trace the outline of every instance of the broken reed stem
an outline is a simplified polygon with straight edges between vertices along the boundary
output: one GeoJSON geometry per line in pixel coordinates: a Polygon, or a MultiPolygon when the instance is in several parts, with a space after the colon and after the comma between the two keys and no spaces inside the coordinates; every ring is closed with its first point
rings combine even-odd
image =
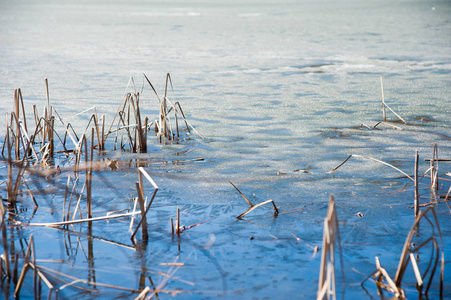
{"type": "Polygon", "coordinates": [[[54,140],[53,135],[54,129],[54,119],[52,115],[52,108],[50,105],[49,93],[48,80],[49,79],[45,78],[46,91],[47,101],[47,115],[46,113],[47,119],[46,118],[47,128],[47,137],[49,144],[49,157],[53,157],[54,153],[54,140]]]}
{"type": "Polygon", "coordinates": [[[69,187],[70,179],[70,175],[69,173],[67,183],[66,185],[64,198],[63,205],[62,222],[66,221],[65,220],[65,211],[67,196],[69,187]]]}
{"type": "Polygon", "coordinates": [[[326,296],[328,300],[332,296],[334,300],[336,300],[335,275],[335,241],[337,236],[336,229],[338,229],[338,223],[333,195],[330,195],[327,217],[324,219],[323,238],[322,245],[321,262],[319,276],[319,282],[317,296],[317,300],[324,299],[326,296]]]}
{"type": "Polygon", "coordinates": [[[92,218],[92,187],[92,176],[93,162],[92,164],[93,156],[94,132],[94,128],[92,128],[91,138],[91,142],[90,155],[88,155],[87,148],[87,144],[85,141],[85,152],[86,162],[88,166],[87,170],[86,171],[86,188],[87,196],[86,194],[87,206],[87,218],[92,218]],[[89,158],[88,160],[88,156],[90,156],[89,158]]]}
{"type": "Polygon", "coordinates": [[[272,203],[274,211],[274,215],[277,216],[279,212],[276,206],[274,201],[270,199],[270,200],[265,201],[258,204],[254,205],[250,207],[243,213],[236,217],[239,219],[240,219],[255,209],[268,203],[272,203]]]}
{"type": "Polygon", "coordinates": [[[383,86],[382,77],[381,73],[380,75],[381,88],[382,104],[383,122],[386,122],[386,108],[387,108],[399,119],[405,124],[407,124],[407,122],[398,114],[385,103],[383,86]]]}
{"type": "Polygon", "coordinates": [[[414,270],[414,272],[417,282],[417,287],[422,288],[423,284],[423,282],[422,277],[417,264],[416,261],[414,254],[411,252],[409,256],[410,260],[411,263],[414,270]]]}
{"type": "Polygon", "coordinates": [[[179,238],[180,235],[180,210],[178,206],[177,207],[177,211],[176,226],[176,233],[179,238]]]}
{"type": "Polygon", "coordinates": [[[139,182],[136,182],[136,186],[138,197],[138,203],[140,207],[141,213],[141,228],[143,239],[143,240],[147,240],[148,236],[147,226],[147,222],[146,218],[145,211],[144,197],[139,182]]]}
{"type": "MultiPolygon", "coordinates": [[[[35,251],[33,235],[31,233],[29,240],[28,246],[25,257],[24,258],[24,263],[21,274],[18,281],[16,285],[16,288],[14,294],[14,298],[18,297],[19,293],[24,281],[25,277],[27,271],[30,266],[29,261],[30,263],[30,256],[33,256],[31,261],[34,265],[35,263],[35,251]]],[[[37,299],[37,289],[36,291],[37,285],[36,287],[37,272],[35,268],[34,273],[34,287],[35,299],[37,299]]]]}
{"type": "Polygon", "coordinates": [[[247,197],[242,193],[238,187],[229,180],[229,181],[231,184],[240,194],[246,201],[249,205],[250,207],[243,213],[236,217],[239,219],[240,219],[252,211],[256,208],[271,202],[273,206],[274,210],[274,215],[277,216],[279,212],[273,200],[268,200],[260,203],[256,205],[253,205],[247,197]]]}
{"type": "Polygon", "coordinates": [[[396,170],[401,173],[414,182],[416,181],[410,176],[409,175],[398,168],[392,165],[380,160],[374,158],[362,156],[361,155],[351,154],[341,163],[330,171],[328,172],[330,173],[334,172],[336,170],[346,163],[351,157],[358,157],[374,161],[390,167],[396,170]]]}
{"type": "MultiPolygon", "coordinates": [[[[20,127],[17,121],[16,123],[15,142],[15,156],[17,160],[20,159],[20,127]]],[[[16,116],[20,116],[19,105],[18,92],[16,88],[14,96],[15,100],[15,114],[16,116]]],[[[12,115],[14,114],[13,112],[12,115]]]]}
{"type": "Polygon", "coordinates": [[[394,281],[397,287],[401,287],[401,283],[409,262],[410,253],[417,252],[428,243],[432,242],[434,251],[432,251],[431,258],[429,265],[422,277],[424,279],[429,271],[430,266],[432,265],[432,261],[435,256],[435,261],[432,267],[428,283],[423,295],[427,296],[430,286],[431,285],[441,252],[440,292],[440,300],[443,296],[444,262],[444,253],[442,237],[437,217],[433,207],[429,207],[424,212],[420,210],[412,227],[407,236],[401,255],[394,281]],[[418,245],[417,244],[413,250],[411,248],[412,239],[418,232],[419,223],[424,217],[432,227],[432,235],[422,243],[418,245]],[[434,223],[426,216],[431,211],[434,223]],[[438,235],[440,246],[437,243],[436,235],[438,235]]]}
{"type": "Polygon", "coordinates": [[[97,282],[93,282],[86,280],[74,277],[67,274],[62,273],[43,266],[36,266],[37,268],[46,273],[49,274],[51,273],[57,275],[57,276],[53,278],[57,279],[60,277],[65,277],[74,281],[76,281],[84,283],[84,284],[97,286],[109,288],[114,289],[127,291],[131,292],[136,293],[140,292],[140,290],[133,289],[117,286],[106,284],[101,283],[97,282]]]}
{"type": "Polygon", "coordinates": [[[434,144],[433,153],[433,157],[431,161],[430,159],[431,175],[431,189],[437,190],[438,188],[438,160],[439,162],[438,155],[438,150],[437,143],[434,144]]]}
{"type": "Polygon", "coordinates": [[[78,224],[80,223],[96,221],[113,219],[118,218],[136,215],[137,214],[141,214],[141,211],[135,211],[137,212],[128,213],[113,215],[108,215],[100,217],[89,218],[62,222],[46,223],[23,223],[19,221],[15,221],[14,224],[23,226],[27,226],[48,227],[56,227],[74,224],[78,224]]]}
{"type": "Polygon", "coordinates": [[[102,141],[101,150],[105,150],[105,115],[103,115],[102,118],[102,134],[101,132],[102,141]]]}
{"type": "MultiPolygon", "coordinates": [[[[94,119],[94,123],[97,136],[98,143],[98,147],[99,153],[101,152],[103,143],[103,135],[101,138],[101,132],[99,126],[99,120],[97,114],[97,110],[95,109],[94,119]]],[[[92,142],[91,145],[92,149],[94,147],[94,143],[93,142],[94,138],[92,138],[92,142]]],[[[94,135],[94,129],[92,132],[92,135],[94,135]]]]}
{"type": "Polygon", "coordinates": [[[236,189],[249,205],[251,207],[255,206],[250,202],[250,201],[240,190],[236,185],[229,180],[230,184],[236,189]]]}
{"type": "Polygon", "coordinates": [[[170,217],[171,229],[171,233],[172,239],[174,236],[174,228],[173,219],[174,218],[170,217]]]}
{"type": "MultiPolygon", "coordinates": [[[[146,217],[149,210],[159,189],[155,182],[154,181],[146,171],[141,167],[138,168],[139,173],[143,175],[152,185],[154,187],[154,191],[145,211],[145,212],[137,226],[131,237],[132,242],[134,243],[134,237],[136,234],[138,230],[144,221],[147,222],[146,217]]],[[[138,192],[138,197],[140,193],[141,192],[138,192]]],[[[137,190],[141,190],[139,189],[137,188],[137,190]]]]}
{"type": "Polygon", "coordinates": [[[8,203],[13,203],[14,201],[13,188],[12,189],[13,184],[12,173],[12,164],[11,149],[10,128],[11,127],[7,126],[7,133],[6,137],[7,141],[7,150],[8,170],[7,190],[8,203]]]}
{"type": "Polygon", "coordinates": [[[419,186],[418,177],[418,169],[419,155],[417,150],[416,152],[415,158],[414,177],[415,194],[414,199],[414,213],[415,217],[417,217],[419,212],[419,191],[418,184],[419,186]]]}

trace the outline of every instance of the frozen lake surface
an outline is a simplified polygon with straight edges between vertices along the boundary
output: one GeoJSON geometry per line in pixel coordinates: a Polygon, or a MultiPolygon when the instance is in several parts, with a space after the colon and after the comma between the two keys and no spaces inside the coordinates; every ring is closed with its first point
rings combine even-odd
{"type": "MultiPolygon", "coordinates": [[[[413,175],[415,150],[420,152],[420,175],[428,169],[434,143],[438,145],[439,158],[451,159],[451,3],[447,1],[241,1],[178,1],[168,4],[163,1],[3,1],[0,5],[0,108],[4,114],[13,110],[14,89],[21,88],[30,121],[34,104],[41,113],[47,102],[43,78],[48,78],[51,103],[64,120],[82,132],[94,110],[76,115],[94,106],[109,126],[123,98],[129,78],[133,77],[141,96],[143,112],[152,121],[158,118],[159,102],[143,77],[144,72],[160,94],[164,95],[165,75],[170,72],[174,88],[170,98],[179,101],[189,121],[206,139],[193,134],[178,143],[162,145],[150,133],[148,154],[113,151],[113,139],[109,140],[105,151],[96,158],[100,163],[116,160],[119,168],[94,172],[93,192],[94,216],[132,207],[130,200],[136,196],[137,164],[141,162],[160,188],[148,216],[150,241],[133,248],[128,230],[130,219],[99,221],[88,233],[86,225],[76,225],[68,230],[24,226],[7,228],[9,240],[19,252],[33,233],[37,259],[45,260],[41,265],[78,278],[137,290],[167,282],[165,290],[179,290],[176,299],[310,299],[316,296],[320,268],[323,226],[330,194],[335,195],[341,237],[346,299],[371,298],[359,284],[375,269],[375,255],[394,277],[405,239],[414,221],[413,205],[414,187],[408,178],[391,168],[365,159],[353,158],[334,173],[328,173],[351,154],[371,157],[394,165],[408,174],[413,175]],[[380,74],[383,78],[385,102],[409,123],[396,123],[403,131],[382,124],[378,130],[367,129],[382,120],[380,74]],[[235,218],[247,209],[247,203],[229,182],[233,182],[255,204],[272,198],[281,212],[275,218],[269,205],[257,209],[241,220],[235,218]],[[207,221],[184,232],[179,239],[171,237],[170,218],[175,218],[177,205],[181,210],[182,224],[186,226],[207,221]],[[177,268],[166,265],[175,261],[185,263],[177,268]],[[176,160],[186,161],[178,164],[168,163],[176,160]]],[[[28,176],[32,189],[48,191],[35,196],[40,206],[34,214],[32,201],[24,194],[19,200],[20,215],[8,215],[22,222],[60,222],[68,172],[58,175],[38,182],[28,176]]],[[[445,298],[451,298],[451,240],[450,211],[444,202],[434,205],[442,232],[445,257],[445,298]]],[[[67,287],[58,292],[58,298],[109,299],[124,297],[134,299],[138,293],[80,284],[98,292],[89,292],[67,287]]],[[[420,185],[420,203],[427,203],[435,199],[425,176],[420,185]]],[[[405,289],[410,299],[417,296],[413,274],[408,274],[405,289]]],[[[450,180],[451,162],[439,162],[439,176],[450,180]]],[[[33,298],[33,286],[27,283],[21,292],[21,299],[33,298]]],[[[451,181],[441,181],[437,195],[447,194],[451,181]]],[[[337,263],[337,288],[342,292],[341,266],[337,263]]],[[[437,274],[430,292],[434,299],[438,298],[437,274]]],[[[376,300],[376,285],[369,281],[365,286],[376,300]]],[[[3,286],[2,296],[12,298],[13,291],[3,286]]],[[[7,167],[3,163],[0,182],[7,178],[7,167]]],[[[158,293],[159,299],[173,299],[171,294],[158,293]]],[[[6,128],[0,125],[2,144],[6,128]]],[[[2,184],[1,196],[6,199],[6,190],[2,184]]],[[[152,190],[147,186],[146,195],[150,198],[152,190]]],[[[397,120],[393,114],[388,113],[388,119],[397,120]]],[[[62,157],[56,164],[68,163],[62,157]]]]}

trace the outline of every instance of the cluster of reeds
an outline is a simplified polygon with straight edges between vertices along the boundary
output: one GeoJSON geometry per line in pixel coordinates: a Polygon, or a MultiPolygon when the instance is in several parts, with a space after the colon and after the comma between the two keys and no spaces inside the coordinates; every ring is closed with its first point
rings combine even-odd
{"type": "MultiPolygon", "coordinates": [[[[376,257],[376,265],[377,269],[369,275],[362,281],[361,286],[366,290],[364,286],[365,282],[371,278],[376,283],[379,295],[383,296],[383,290],[393,294],[398,299],[406,299],[406,294],[401,285],[406,285],[404,278],[409,269],[409,263],[412,267],[411,271],[416,280],[415,284],[419,295],[419,299],[428,298],[428,294],[437,272],[437,268],[440,263],[439,281],[439,297],[443,300],[444,276],[444,268],[445,264],[443,243],[439,223],[435,211],[433,207],[429,207],[424,211],[420,210],[411,229],[408,234],[404,244],[395,277],[392,279],[386,270],[381,265],[378,257],[376,257]],[[420,252],[424,253],[426,248],[431,248],[429,258],[419,260],[420,252]],[[420,234],[420,226],[424,227],[428,225],[431,235],[420,234]],[[419,265],[420,261],[424,261],[422,269],[419,265]],[[414,242],[415,237],[420,240],[414,242]]],[[[317,299],[337,299],[337,294],[335,274],[335,250],[338,246],[339,250],[343,282],[344,283],[343,263],[338,221],[334,198],[331,194],[327,216],[324,221],[324,229],[318,291],[317,294],[317,299]]],[[[344,297],[344,287],[342,295],[344,297]]]]}
{"type": "MultiPolygon", "coordinates": [[[[120,143],[119,149],[127,149],[133,152],[147,153],[147,138],[151,124],[148,117],[142,116],[140,98],[140,93],[135,89],[134,93],[127,93],[114,118],[109,130],[105,134],[105,114],[100,119],[95,108],[84,131],[81,135],[77,135],[70,123],[65,124],[58,112],[51,106],[49,93],[48,80],[45,80],[47,104],[44,108],[43,117],[39,116],[37,106],[33,106],[35,126],[31,127],[27,120],[22,93],[20,89],[15,90],[14,97],[14,111],[6,115],[6,133],[2,148],[2,155],[8,165],[8,178],[2,183],[6,182],[7,198],[9,203],[14,203],[20,193],[20,185],[25,185],[36,206],[39,206],[24,178],[26,172],[43,174],[38,169],[30,170],[31,167],[50,169],[54,168],[53,174],[59,172],[53,162],[55,154],[65,155],[68,161],[74,161],[74,164],[67,168],[74,168],[74,178],[78,181],[78,171],[90,169],[86,175],[86,188],[88,203],[90,195],[90,181],[92,174],[93,149],[105,150],[107,139],[112,133],[116,133],[114,147],[116,151],[118,142],[120,143]],[[55,121],[56,117],[64,128],[64,134],[57,134],[55,121]],[[89,149],[87,145],[88,140],[92,140],[89,149]],[[85,157],[85,165],[82,161],[83,153],[85,157]],[[122,133],[119,141],[118,132],[122,133]],[[112,130],[115,123],[117,128],[112,130]],[[98,138],[95,144],[94,137],[98,138]],[[57,145],[54,140],[60,141],[57,145]]],[[[145,78],[159,99],[160,105],[160,112],[159,119],[155,123],[157,136],[160,141],[173,141],[179,138],[181,134],[178,122],[181,115],[185,123],[187,134],[192,130],[198,133],[187,121],[179,102],[172,103],[168,98],[168,83],[172,87],[171,77],[167,73],[165,95],[162,102],[154,87],[144,74],[145,78]],[[175,124],[171,124],[171,112],[173,112],[175,124]]]]}
{"type": "MultiPolygon", "coordinates": [[[[37,266],[35,260],[34,237],[30,236],[27,250],[23,249],[24,256],[20,258],[12,243],[8,243],[6,230],[8,221],[17,226],[41,226],[66,228],[74,224],[87,223],[89,231],[93,222],[115,218],[130,217],[131,240],[135,244],[137,231],[141,229],[143,242],[148,240],[148,230],[147,215],[159,188],[155,182],[142,167],[138,167],[138,180],[136,184],[137,195],[132,212],[110,212],[103,216],[93,216],[93,205],[92,192],[93,172],[101,167],[95,162],[94,149],[101,151],[106,149],[107,137],[113,133],[122,132],[119,148],[140,153],[147,153],[147,138],[152,124],[147,116],[143,118],[139,92],[127,93],[125,99],[115,117],[109,131],[105,133],[105,114],[99,119],[96,108],[82,134],[77,134],[70,123],[65,124],[58,112],[51,106],[47,79],[45,79],[47,104],[44,108],[43,117],[39,116],[37,107],[33,106],[35,126],[33,128],[27,121],[23,97],[20,88],[14,91],[14,111],[6,115],[6,132],[1,153],[8,168],[8,175],[6,180],[0,184],[6,184],[7,204],[15,205],[22,193],[21,188],[25,187],[37,208],[38,204],[29,185],[29,181],[40,187],[40,182],[51,176],[67,174],[67,179],[62,207],[62,218],[61,222],[43,223],[26,223],[7,219],[7,213],[3,205],[3,198],[0,202],[0,225],[4,251],[0,258],[0,281],[12,282],[15,286],[15,296],[18,296],[28,271],[34,269],[34,281],[35,299],[40,298],[42,281],[46,284],[49,290],[49,299],[54,292],[56,296],[59,289],[50,283],[47,276],[52,276],[59,280],[63,277],[70,278],[67,274],[56,274],[52,270],[37,266]],[[153,192],[149,200],[145,197],[144,186],[144,178],[152,184],[153,192]],[[57,118],[62,125],[64,133],[58,134],[55,122],[57,118]],[[134,226],[135,215],[141,215],[138,224],[134,226]],[[19,277],[19,260],[23,261],[22,271],[19,277]],[[61,165],[60,156],[64,157],[65,164],[61,165]],[[86,212],[82,211],[82,206],[86,206],[86,212]],[[116,129],[110,130],[116,124],[116,129]],[[118,116],[118,123],[114,122],[118,116]]],[[[167,74],[165,95],[160,105],[161,113],[156,123],[156,134],[160,142],[173,141],[181,137],[178,120],[181,115],[186,125],[187,135],[194,129],[186,119],[179,102],[171,103],[167,97],[168,81],[172,88],[171,75],[167,74]],[[172,111],[175,119],[174,130],[169,116],[172,111]]],[[[116,134],[114,149],[118,148],[118,134],[116,134]]],[[[156,90],[145,75],[144,76],[157,96],[156,90]]],[[[90,285],[89,281],[77,280],[90,285]]],[[[141,292],[138,290],[130,290],[134,292],[141,292]]],[[[181,231],[179,225],[177,231],[181,231]]]]}
{"type": "Polygon", "coordinates": [[[416,281],[415,285],[418,291],[419,299],[428,298],[428,294],[434,279],[440,261],[439,288],[439,297],[443,300],[444,268],[444,253],[441,232],[435,211],[433,207],[429,207],[424,211],[420,211],[405,241],[394,279],[392,279],[388,273],[381,265],[377,256],[376,259],[376,265],[377,269],[366,278],[361,284],[364,288],[364,283],[372,277],[377,286],[379,295],[383,295],[383,289],[389,292],[399,299],[406,299],[406,294],[402,287],[404,278],[409,269],[409,263],[412,267],[411,272],[413,272],[416,281]],[[424,226],[429,224],[431,228],[431,235],[423,237],[420,233],[420,226],[424,226]],[[429,259],[419,259],[420,251],[424,254],[424,250],[429,247],[431,248],[429,259]],[[420,241],[416,243],[412,242],[415,236],[420,237],[420,241]],[[424,267],[420,269],[419,262],[425,261],[424,267]]]}
{"type": "MultiPolygon", "coordinates": [[[[10,203],[16,203],[21,183],[25,184],[36,206],[38,205],[23,177],[28,167],[32,164],[43,166],[48,165],[49,159],[53,157],[54,151],[53,129],[54,125],[54,119],[51,112],[52,108],[48,103],[44,110],[44,117],[40,118],[35,105],[33,108],[34,114],[34,118],[36,125],[33,131],[28,129],[22,94],[20,89],[16,89],[14,93],[14,111],[6,115],[6,132],[2,148],[2,156],[6,158],[6,162],[8,166],[8,175],[6,180],[7,200],[10,203]],[[35,150],[35,144],[39,146],[35,150]],[[34,159],[34,163],[29,162],[34,159]]],[[[47,90],[48,91],[48,83],[45,79],[47,90]]],[[[47,100],[49,98],[47,91],[47,100]]]]}
{"type": "Polygon", "coordinates": [[[156,96],[159,102],[159,115],[155,122],[150,122],[148,117],[143,117],[141,112],[140,99],[140,92],[136,91],[133,78],[131,78],[127,87],[132,83],[134,87],[133,93],[126,93],[125,98],[119,107],[108,132],[106,136],[116,132],[114,149],[116,149],[119,141],[121,149],[126,149],[126,145],[129,145],[128,149],[135,153],[147,153],[147,135],[152,125],[154,124],[154,130],[160,143],[170,142],[179,140],[182,131],[179,125],[179,119],[183,118],[188,136],[192,130],[200,137],[204,139],[187,120],[180,104],[178,101],[172,103],[169,99],[168,90],[169,86],[173,92],[172,80],[170,74],[167,72],[164,96],[162,101],[154,86],[144,73],[144,77],[156,96]],[[118,142],[118,132],[122,133],[118,142]],[[115,124],[116,128],[112,129],[115,124]]]}

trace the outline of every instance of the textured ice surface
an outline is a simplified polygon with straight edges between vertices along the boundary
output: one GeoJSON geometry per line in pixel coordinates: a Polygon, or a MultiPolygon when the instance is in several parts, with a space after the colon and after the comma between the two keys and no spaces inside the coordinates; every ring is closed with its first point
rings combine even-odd
{"type": "MultiPolygon", "coordinates": [[[[440,157],[450,158],[451,33],[450,2],[390,1],[178,1],[169,4],[161,1],[4,1],[0,5],[0,110],[11,111],[14,89],[21,87],[28,113],[35,104],[41,112],[46,102],[44,78],[49,78],[51,103],[67,123],[71,122],[79,131],[83,130],[91,113],[76,114],[94,106],[110,123],[122,99],[130,75],[142,93],[143,112],[153,120],[157,118],[158,101],[143,79],[142,72],[147,75],[161,95],[164,91],[165,73],[171,72],[175,95],[190,121],[206,140],[195,137],[175,145],[160,146],[155,139],[149,138],[149,154],[135,155],[108,150],[100,159],[117,159],[123,162],[118,170],[94,173],[94,215],[132,206],[129,200],[135,196],[136,167],[127,165],[127,161],[146,160],[146,168],[160,188],[149,216],[151,240],[137,252],[105,241],[130,245],[128,224],[117,220],[95,225],[90,239],[85,226],[76,226],[69,232],[45,228],[25,228],[9,233],[16,243],[34,233],[37,257],[41,259],[62,259],[65,263],[46,263],[48,267],[85,279],[137,289],[150,283],[148,277],[157,285],[165,280],[161,273],[171,268],[160,263],[185,262],[164,289],[195,291],[176,296],[182,299],[287,299],[316,297],[320,255],[313,256],[313,248],[321,245],[323,220],[326,215],[329,194],[335,193],[342,237],[347,300],[367,296],[359,283],[375,269],[374,257],[379,256],[384,267],[394,275],[404,240],[413,222],[413,185],[396,170],[363,159],[353,158],[333,174],[327,173],[351,154],[373,157],[395,165],[409,174],[413,174],[414,152],[420,152],[420,173],[430,167],[423,159],[432,157],[432,144],[438,143],[440,157]],[[401,131],[380,124],[380,130],[370,130],[360,124],[372,126],[381,119],[380,73],[383,77],[386,102],[410,124],[401,131]],[[270,207],[258,208],[244,220],[235,220],[247,204],[230,184],[230,179],[255,203],[272,198],[283,213],[274,219],[270,207]],[[185,232],[180,239],[180,249],[170,235],[169,218],[175,217],[177,204],[181,209],[185,226],[215,218],[185,232]],[[205,161],[160,165],[160,161],[201,158],[205,161]]],[[[21,201],[31,222],[59,221],[67,176],[61,176],[44,183],[41,188],[53,188],[56,193],[36,196],[40,206],[31,219],[32,203],[25,196],[21,201]]],[[[442,202],[436,207],[442,230],[446,258],[445,289],[449,298],[451,232],[448,207],[442,202]]],[[[67,287],[59,293],[59,297],[109,298],[131,294],[97,287],[100,292],[89,294],[67,287]]],[[[420,189],[422,203],[429,202],[431,197],[426,178],[420,189]]],[[[449,163],[440,163],[439,175],[450,171],[449,163]]],[[[21,292],[22,298],[33,297],[33,288],[21,292]]],[[[415,286],[411,280],[406,291],[415,296],[415,286]]],[[[439,193],[446,193],[450,183],[444,181],[439,193]]],[[[367,283],[374,297],[376,287],[367,283]]],[[[160,298],[173,297],[159,293],[160,298]]]]}

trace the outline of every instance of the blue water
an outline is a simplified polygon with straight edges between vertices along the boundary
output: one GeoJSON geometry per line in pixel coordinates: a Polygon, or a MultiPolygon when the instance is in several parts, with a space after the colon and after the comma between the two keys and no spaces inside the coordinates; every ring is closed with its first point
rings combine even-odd
{"type": "MultiPolygon", "coordinates": [[[[160,145],[151,134],[148,139],[149,154],[133,154],[113,150],[113,139],[109,139],[106,151],[96,158],[104,171],[94,173],[94,217],[107,212],[132,207],[138,173],[136,165],[139,158],[160,189],[148,217],[150,242],[133,250],[128,229],[130,219],[97,222],[90,235],[86,225],[76,225],[68,231],[35,227],[9,227],[8,232],[16,250],[34,234],[37,259],[52,260],[41,264],[78,278],[135,289],[155,285],[163,283],[170,268],[162,263],[185,262],[167,283],[165,290],[181,290],[177,299],[274,299],[315,298],[318,284],[320,256],[323,225],[330,193],[335,194],[342,242],[346,300],[369,297],[359,283],[375,269],[375,256],[379,257],[384,268],[394,277],[404,241],[413,223],[413,185],[397,171],[366,159],[353,158],[333,174],[327,173],[352,153],[372,157],[392,164],[412,175],[415,151],[419,150],[421,175],[428,169],[434,143],[438,144],[439,158],[451,158],[450,104],[451,84],[451,5],[449,1],[229,1],[222,3],[211,1],[137,1],[17,1],[0,3],[0,108],[3,114],[12,110],[14,89],[21,88],[29,117],[35,104],[41,114],[46,102],[44,79],[48,77],[51,103],[64,119],[82,133],[93,110],[76,115],[94,106],[110,125],[132,76],[141,95],[143,112],[152,121],[158,118],[158,101],[141,74],[147,74],[160,95],[164,94],[165,76],[169,71],[175,88],[170,98],[180,102],[189,121],[206,139],[193,134],[176,144],[160,145]],[[380,74],[383,78],[385,102],[409,123],[394,123],[404,130],[381,125],[379,130],[370,130],[360,124],[371,126],[382,120],[380,74]],[[229,182],[236,184],[254,204],[273,198],[282,213],[274,219],[270,206],[260,207],[243,220],[234,218],[247,209],[247,204],[229,182]],[[175,218],[177,205],[181,210],[182,223],[186,226],[209,220],[184,232],[180,239],[172,239],[169,218],[175,218]],[[160,164],[163,161],[198,159],[203,161],[160,164]],[[119,168],[113,171],[108,166],[110,160],[117,160],[119,168]]],[[[24,195],[18,206],[26,211],[19,217],[10,215],[23,222],[60,221],[67,174],[51,178],[27,178],[33,189],[50,191],[36,196],[40,206],[34,215],[32,201],[24,195]]],[[[445,259],[445,296],[451,298],[449,209],[444,202],[435,205],[443,236],[445,259]]],[[[79,291],[71,286],[58,292],[58,299],[78,297],[85,299],[134,298],[139,294],[98,287],[98,292],[79,291]]],[[[432,201],[428,178],[424,178],[420,187],[421,203],[432,201]]],[[[33,298],[32,280],[29,274],[21,298],[33,298]]],[[[405,286],[409,298],[417,297],[413,279],[410,274],[405,286]]],[[[439,176],[450,179],[450,162],[439,164],[439,176]]],[[[446,194],[451,183],[442,180],[438,194],[446,194]]],[[[377,298],[375,283],[367,282],[365,286],[373,297],[377,298]]],[[[341,269],[337,263],[337,288],[342,291],[341,269]]],[[[437,299],[437,276],[431,292],[437,299]]],[[[158,293],[160,299],[173,298],[171,294],[158,293]]],[[[6,166],[2,166],[1,180],[6,178],[6,166]]],[[[2,288],[2,294],[7,298],[13,295],[2,288]]],[[[150,198],[152,190],[148,185],[145,193],[150,198]]],[[[388,113],[388,120],[397,120],[393,114],[388,113]]],[[[57,164],[68,164],[62,156],[57,164]]],[[[64,283],[54,281],[60,288],[64,283]]]]}

